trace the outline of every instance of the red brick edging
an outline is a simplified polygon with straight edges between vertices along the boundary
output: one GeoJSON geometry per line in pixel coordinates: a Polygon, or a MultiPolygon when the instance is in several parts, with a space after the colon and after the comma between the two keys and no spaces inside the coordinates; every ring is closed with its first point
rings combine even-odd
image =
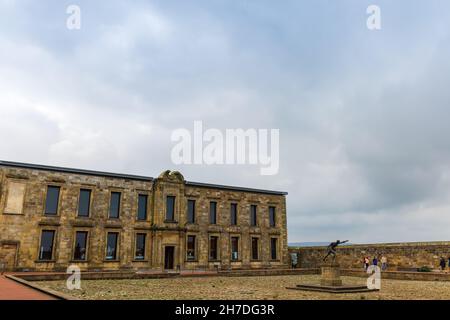
{"type": "Polygon", "coordinates": [[[58,292],[54,290],[37,285],[29,282],[25,280],[12,275],[5,275],[5,277],[16,282],[33,289],[39,291],[43,293],[59,300],[80,300],[79,298],[73,297],[69,295],[58,292]]]}

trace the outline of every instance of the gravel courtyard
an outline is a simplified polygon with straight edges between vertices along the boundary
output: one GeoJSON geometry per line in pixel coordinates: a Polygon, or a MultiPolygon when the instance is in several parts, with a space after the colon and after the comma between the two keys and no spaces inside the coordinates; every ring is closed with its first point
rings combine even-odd
{"type": "MultiPolygon", "coordinates": [[[[289,286],[302,283],[319,283],[319,276],[313,275],[294,276],[265,276],[243,277],[209,277],[187,278],[151,279],[127,280],[86,280],[81,282],[81,290],[68,290],[64,281],[57,281],[35,282],[37,284],[84,299],[221,299],[300,299],[305,300],[314,299],[437,299],[450,299],[450,283],[446,282],[390,280],[382,280],[382,289],[378,292],[342,294],[319,293],[285,289],[289,286]]],[[[344,284],[365,284],[366,279],[353,277],[342,277],[344,284]]]]}

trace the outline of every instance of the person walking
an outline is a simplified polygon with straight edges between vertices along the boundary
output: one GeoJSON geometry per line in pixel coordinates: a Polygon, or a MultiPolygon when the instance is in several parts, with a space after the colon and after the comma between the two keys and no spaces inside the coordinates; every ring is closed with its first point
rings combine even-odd
{"type": "Polygon", "coordinates": [[[378,260],[376,256],[375,255],[372,261],[372,264],[375,266],[377,266],[378,262],[378,260]]]}
{"type": "Polygon", "coordinates": [[[365,257],[364,261],[365,267],[366,272],[368,268],[369,267],[369,263],[370,263],[369,257],[365,257]]]}
{"type": "Polygon", "coordinates": [[[381,266],[382,271],[388,270],[387,269],[387,260],[386,256],[383,255],[381,259],[382,267],[381,266]]]}
{"type": "Polygon", "coordinates": [[[440,265],[441,271],[444,271],[446,267],[446,262],[444,258],[445,257],[441,257],[440,261],[440,265]]]}

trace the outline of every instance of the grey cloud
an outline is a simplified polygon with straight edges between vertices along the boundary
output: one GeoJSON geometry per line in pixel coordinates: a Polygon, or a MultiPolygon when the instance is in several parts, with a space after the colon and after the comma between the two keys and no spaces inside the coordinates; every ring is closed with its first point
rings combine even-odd
{"type": "Polygon", "coordinates": [[[65,4],[52,2],[38,3],[30,1],[17,4],[2,0],[0,18],[0,135],[14,137],[0,142],[3,159],[151,175],[173,166],[170,161],[171,131],[182,126],[191,130],[194,120],[203,120],[206,127],[227,128],[279,128],[281,136],[280,174],[274,177],[260,176],[258,167],[178,166],[187,179],[290,191],[288,202],[289,240],[294,241],[318,241],[346,235],[353,241],[427,240],[445,237],[446,209],[449,202],[449,127],[447,123],[450,95],[446,87],[450,80],[448,10],[433,5],[380,2],[386,23],[379,33],[370,33],[365,27],[365,8],[363,4],[350,7],[351,1],[338,4],[320,0],[316,6],[304,2],[289,1],[282,5],[267,1],[179,3],[134,1],[126,5],[116,0],[108,3],[80,1],[83,23],[79,34],[65,29],[65,4]]]}

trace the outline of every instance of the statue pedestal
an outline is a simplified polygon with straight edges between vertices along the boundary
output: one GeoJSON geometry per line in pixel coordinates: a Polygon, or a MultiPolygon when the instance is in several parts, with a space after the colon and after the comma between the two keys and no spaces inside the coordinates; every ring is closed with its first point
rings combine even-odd
{"type": "Polygon", "coordinates": [[[325,263],[320,266],[321,270],[321,277],[320,284],[300,284],[293,287],[287,287],[287,289],[322,292],[335,293],[348,293],[367,292],[376,291],[379,289],[370,289],[365,285],[343,285],[342,281],[340,277],[340,268],[339,264],[334,261],[332,262],[325,263]]]}
{"type": "Polygon", "coordinates": [[[338,263],[332,262],[333,263],[328,263],[321,265],[321,280],[320,284],[323,286],[342,286],[342,281],[340,278],[340,267],[338,263]]]}

